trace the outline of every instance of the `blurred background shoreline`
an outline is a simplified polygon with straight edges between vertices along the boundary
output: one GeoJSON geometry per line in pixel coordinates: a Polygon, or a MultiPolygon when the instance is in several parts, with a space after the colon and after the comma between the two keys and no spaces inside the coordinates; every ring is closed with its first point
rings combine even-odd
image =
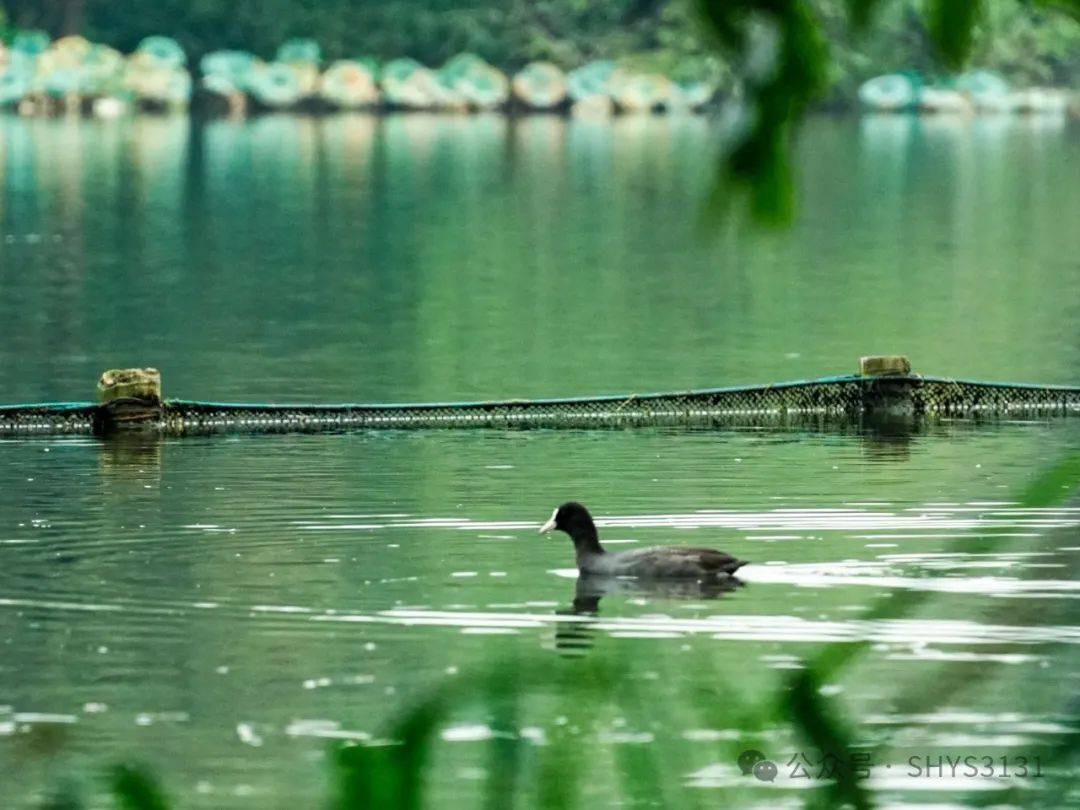
{"type": "MultiPolygon", "coordinates": [[[[695,0],[548,0],[540,3],[379,0],[359,4],[338,0],[314,4],[296,0],[201,0],[131,0],[122,4],[97,0],[6,0],[0,7],[0,104],[33,115],[80,109],[108,116],[129,110],[192,106],[201,111],[237,114],[256,110],[405,109],[464,109],[569,110],[591,115],[654,110],[689,111],[742,95],[742,82],[770,63],[778,46],[776,30],[767,22],[751,26],[752,46],[740,57],[724,56],[701,26],[695,0]]],[[[1080,29],[1061,13],[1009,0],[987,3],[975,27],[968,72],[957,76],[941,69],[919,0],[890,3],[879,11],[868,30],[853,34],[847,22],[847,3],[815,0],[808,5],[829,42],[830,64],[816,108],[885,110],[1063,112],[1077,105],[1071,92],[1080,78],[1080,29]]]]}

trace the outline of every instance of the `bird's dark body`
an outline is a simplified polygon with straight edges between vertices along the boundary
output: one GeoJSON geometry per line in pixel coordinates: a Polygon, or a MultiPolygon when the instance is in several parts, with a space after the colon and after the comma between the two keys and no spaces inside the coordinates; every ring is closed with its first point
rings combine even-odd
{"type": "Polygon", "coordinates": [[[579,569],[584,573],[608,576],[631,576],[641,578],[676,579],[731,575],[745,563],[725,553],[710,549],[667,546],[613,553],[586,554],[579,557],[579,569]]]}
{"type": "Polygon", "coordinates": [[[599,576],[623,576],[644,579],[716,579],[730,577],[745,563],[723,552],[705,548],[674,546],[660,546],[622,552],[606,552],[600,544],[597,531],[591,517],[583,505],[571,502],[558,508],[541,531],[556,529],[566,532],[574,542],[578,569],[583,574],[599,576]]]}

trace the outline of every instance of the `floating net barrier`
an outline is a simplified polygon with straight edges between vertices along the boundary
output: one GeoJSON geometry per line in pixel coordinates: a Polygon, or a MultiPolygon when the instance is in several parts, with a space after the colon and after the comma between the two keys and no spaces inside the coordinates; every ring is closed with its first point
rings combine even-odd
{"type": "Polygon", "coordinates": [[[66,403],[0,406],[0,434],[99,434],[125,428],[141,427],[175,435],[223,432],[312,432],[354,429],[479,428],[619,428],[657,426],[738,426],[860,420],[868,418],[903,419],[949,418],[972,419],[1080,415],[1080,387],[977,382],[904,374],[885,376],[854,375],[768,385],[598,397],[411,404],[312,405],[216,403],[137,396],[128,390],[102,404],[66,403]]]}

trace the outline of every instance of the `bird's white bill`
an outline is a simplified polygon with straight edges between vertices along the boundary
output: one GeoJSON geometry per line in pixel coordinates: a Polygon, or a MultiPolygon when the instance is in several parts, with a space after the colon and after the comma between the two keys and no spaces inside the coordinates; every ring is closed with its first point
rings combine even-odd
{"type": "Polygon", "coordinates": [[[539,533],[541,534],[545,534],[555,529],[556,523],[556,516],[559,509],[556,508],[547,522],[540,528],[539,533]]]}

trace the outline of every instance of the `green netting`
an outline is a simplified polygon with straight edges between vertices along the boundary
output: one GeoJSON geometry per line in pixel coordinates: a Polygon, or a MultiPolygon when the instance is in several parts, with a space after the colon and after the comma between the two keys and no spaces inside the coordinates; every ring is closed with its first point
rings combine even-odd
{"type": "MultiPolygon", "coordinates": [[[[915,418],[992,418],[1080,414],[1080,387],[988,383],[910,376],[880,378],[850,376],[759,386],[583,398],[453,403],[349,405],[293,405],[218,403],[172,400],[165,403],[162,428],[168,433],[321,431],[349,429],[469,428],[599,428],[673,425],[678,426],[769,425],[786,422],[853,421],[872,413],[898,409],[900,415],[915,418]]],[[[100,416],[99,408],[89,403],[0,406],[0,434],[92,433],[100,416]]]]}
{"type": "Polygon", "coordinates": [[[93,432],[97,406],[89,403],[43,403],[41,404],[0,406],[0,435],[34,434],[39,435],[88,434],[93,432]]]}

